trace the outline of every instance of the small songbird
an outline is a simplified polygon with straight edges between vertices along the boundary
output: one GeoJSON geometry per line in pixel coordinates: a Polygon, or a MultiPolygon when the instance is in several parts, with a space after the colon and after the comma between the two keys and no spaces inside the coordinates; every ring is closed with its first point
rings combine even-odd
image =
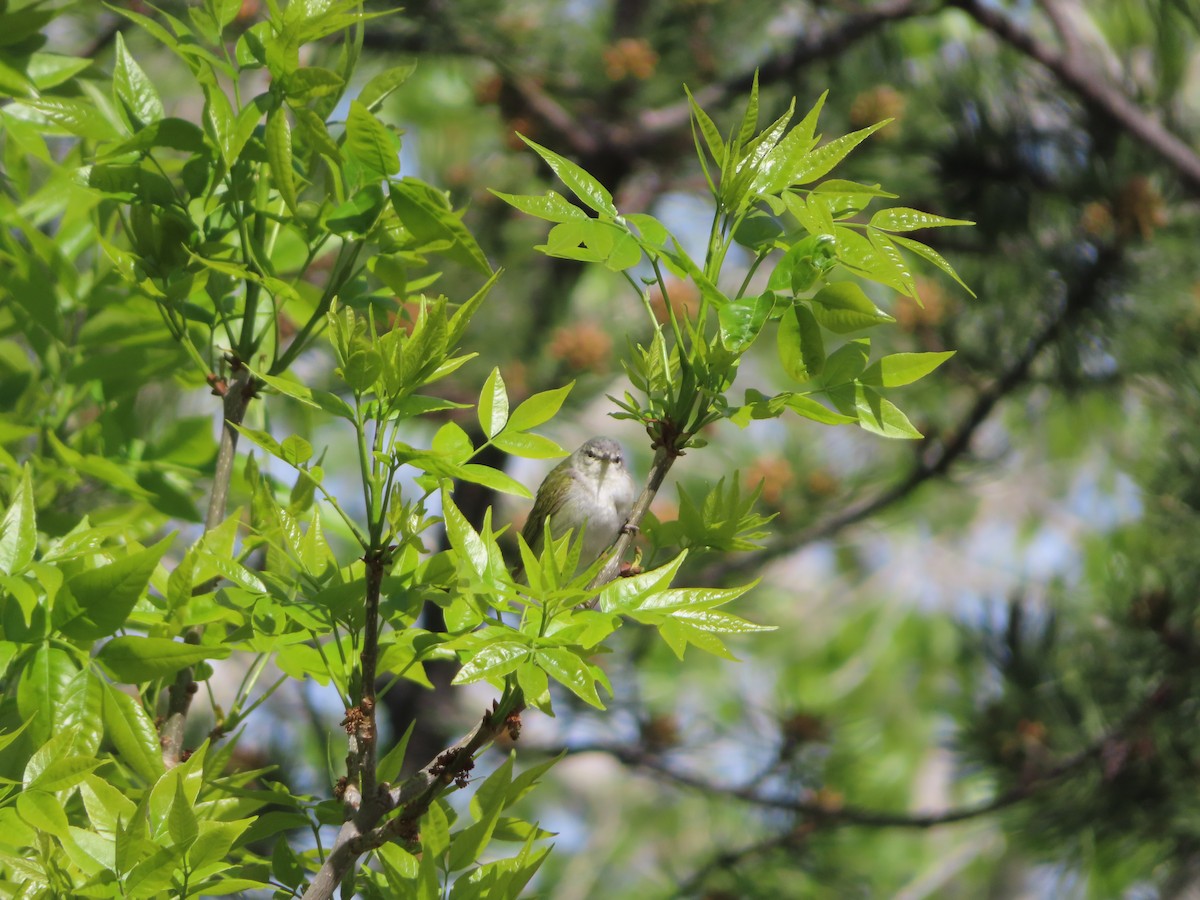
{"type": "Polygon", "coordinates": [[[584,535],[579,564],[581,568],[591,565],[616,539],[627,521],[636,493],[636,486],[625,465],[621,446],[608,437],[592,437],[548,474],[537,491],[534,506],[522,530],[522,536],[535,554],[541,551],[545,518],[550,517],[552,536],[556,539],[572,528],[577,536],[582,527],[584,535]]]}

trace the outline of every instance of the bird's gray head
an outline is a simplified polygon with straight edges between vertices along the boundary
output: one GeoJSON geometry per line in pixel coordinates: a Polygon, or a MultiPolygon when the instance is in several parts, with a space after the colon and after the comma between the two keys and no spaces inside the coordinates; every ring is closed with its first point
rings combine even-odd
{"type": "Polygon", "coordinates": [[[623,454],[621,446],[613,439],[605,437],[593,437],[584,443],[574,454],[574,464],[580,471],[599,475],[610,468],[620,470],[624,468],[623,454]]]}

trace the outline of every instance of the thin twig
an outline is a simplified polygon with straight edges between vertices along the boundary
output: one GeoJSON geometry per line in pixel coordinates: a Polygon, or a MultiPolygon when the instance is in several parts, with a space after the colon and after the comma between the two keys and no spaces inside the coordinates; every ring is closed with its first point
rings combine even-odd
{"type": "MultiPolygon", "coordinates": [[[[225,518],[237,449],[238,433],[234,426],[241,424],[254,394],[254,376],[245,366],[237,366],[225,391],[223,402],[224,418],[205,523],[205,532],[215,529],[225,518]]],[[[160,730],[160,743],[165,767],[170,768],[180,763],[184,753],[183,743],[187,717],[192,700],[197,691],[193,669],[189,666],[179,671],[169,688],[167,713],[160,730]]],[[[185,633],[184,638],[187,643],[199,644],[202,634],[202,627],[194,626],[185,633]]],[[[204,593],[214,588],[214,584],[205,584],[197,587],[194,593],[204,593]]]]}

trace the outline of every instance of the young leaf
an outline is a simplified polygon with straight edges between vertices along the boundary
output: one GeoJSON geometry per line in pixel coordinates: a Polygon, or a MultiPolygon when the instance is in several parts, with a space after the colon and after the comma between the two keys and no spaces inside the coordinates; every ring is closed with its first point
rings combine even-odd
{"type": "Polygon", "coordinates": [[[596,690],[594,671],[575,652],[562,648],[549,648],[536,650],[534,656],[536,664],[552,678],[562,684],[591,706],[600,709],[605,708],[596,690]]]}
{"type": "Polygon", "coordinates": [[[928,246],[915,240],[898,235],[894,235],[892,239],[896,244],[913,252],[934,265],[948,275],[961,286],[973,297],[978,296],[963,281],[951,265],[940,253],[928,246]]]}
{"type": "Polygon", "coordinates": [[[589,218],[584,212],[554,191],[547,191],[545,195],[514,195],[492,190],[492,194],[517,209],[529,215],[548,221],[559,223],[589,218]]]}
{"type": "Polygon", "coordinates": [[[289,211],[296,214],[297,194],[293,164],[291,132],[284,108],[280,107],[274,110],[269,114],[265,131],[265,141],[272,180],[289,211]]]}
{"type": "Polygon", "coordinates": [[[576,164],[518,133],[518,137],[527,145],[541,156],[564,184],[587,206],[599,213],[614,217],[618,215],[617,209],[613,204],[611,193],[592,176],[576,164]]]}
{"type": "Polygon", "coordinates": [[[480,424],[486,437],[492,438],[503,430],[509,416],[509,404],[505,385],[498,368],[493,368],[481,391],[477,412],[480,424]]]}
{"type": "Polygon", "coordinates": [[[910,439],[919,439],[923,436],[911,423],[902,411],[871,388],[856,383],[855,388],[855,406],[857,410],[860,427],[866,430],[887,438],[910,439]]]}
{"type": "Polygon", "coordinates": [[[523,458],[548,459],[567,456],[568,452],[553,441],[540,435],[525,432],[515,431],[510,428],[503,431],[494,437],[493,444],[498,448],[509,454],[523,458]]]}
{"type": "Polygon", "coordinates": [[[30,468],[27,463],[23,468],[21,480],[0,524],[0,573],[7,575],[19,574],[32,562],[36,551],[37,537],[35,521],[35,507],[30,468]]]}
{"type": "Polygon", "coordinates": [[[790,394],[785,402],[786,406],[801,416],[824,424],[835,425],[852,423],[856,421],[856,417],[839,413],[832,410],[808,396],[803,394],[790,394]]]}
{"type": "Polygon", "coordinates": [[[364,87],[358,98],[358,102],[373,112],[381,106],[384,100],[403,84],[415,70],[416,62],[410,62],[383,71],[371,78],[364,87]]]}
{"type": "Polygon", "coordinates": [[[395,174],[400,171],[400,138],[375,117],[367,107],[356,100],[351,102],[346,124],[345,153],[360,163],[377,178],[395,174]]]}
{"type": "Polygon", "coordinates": [[[512,671],[525,660],[530,652],[530,647],[524,643],[514,640],[492,640],[481,647],[459,670],[451,683],[456,684],[467,684],[486,679],[502,677],[512,671]]]}
{"type": "Polygon", "coordinates": [[[826,361],[823,341],[817,320],[805,304],[795,304],[782,316],[777,334],[777,350],[782,365],[786,373],[798,383],[803,383],[822,373],[826,361]]]}
{"type": "Polygon", "coordinates": [[[445,195],[417,179],[405,178],[401,181],[390,183],[389,194],[392,204],[401,222],[423,243],[446,241],[452,246],[443,253],[461,264],[473,268],[486,276],[494,274],[476,240],[450,207],[445,195]]]}
{"type": "Polygon", "coordinates": [[[68,580],[69,598],[62,596],[54,609],[54,623],[61,632],[76,640],[94,640],[111,635],[121,627],[135,604],[145,590],[158,563],[175,538],[173,533],[150,548],[121,556],[112,563],[81,571],[68,580]]]}
{"type": "Polygon", "coordinates": [[[883,323],[896,320],[876,307],[855,282],[839,282],[825,287],[812,298],[812,311],[818,323],[836,333],[843,334],[883,323]]]}
{"type": "Polygon", "coordinates": [[[734,352],[743,352],[756,338],[770,316],[776,302],[776,294],[768,290],[759,295],[739,298],[720,308],[718,314],[722,342],[726,348],[734,352]]]}
{"type": "Polygon", "coordinates": [[[954,355],[954,351],[942,352],[898,353],[885,356],[870,365],[862,374],[860,379],[863,384],[876,386],[891,387],[903,386],[914,382],[929,374],[954,355]]]}
{"type": "Polygon", "coordinates": [[[511,414],[506,430],[523,432],[549,421],[559,410],[576,382],[572,381],[562,387],[534,394],[521,403],[511,414]]]}
{"type": "Polygon", "coordinates": [[[116,56],[113,74],[113,87],[115,99],[123,106],[129,115],[135,130],[164,118],[164,110],[162,102],[153,83],[127,50],[121,32],[117,31],[115,39],[116,56]]]}
{"type": "Polygon", "coordinates": [[[833,140],[803,157],[790,178],[789,185],[805,184],[817,180],[829,172],[859,144],[869,136],[891,122],[890,118],[860,130],[833,140]]]}
{"type": "Polygon", "coordinates": [[[874,214],[869,224],[873,227],[892,232],[903,232],[937,227],[956,226],[970,226],[976,224],[971,221],[946,218],[910,208],[897,207],[878,211],[874,214]]]}
{"type": "Polygon", "coordinates": [[[820,383],[827,389],[855,381],[865,368],[870,350],[870,339],[860,338],[848,342],[829,355],[824,369],[821,375],[820,383]]]}
{"type": "Polygon", "coordinates": [[[232,649],[227,646],[205,646],[174,641],[168,638],[146,637],[135,635],[122,635],[106,643],[96,655],[95,660],[118,681],[126,683],[140,683],[159,677],[170,676],[187,666],[209,659],[224,659],[230,655],[232,649]]]}

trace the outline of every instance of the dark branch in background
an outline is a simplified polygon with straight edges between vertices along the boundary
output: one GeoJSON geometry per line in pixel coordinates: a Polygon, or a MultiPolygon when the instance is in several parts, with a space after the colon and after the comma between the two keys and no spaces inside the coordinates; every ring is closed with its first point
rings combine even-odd
{"type": "Polygon", "coordinates": [[[1064,44],[1064,51],[1059,51],[1038,40],[993,6],[978,0],[949,0],[949,6],[961,9],[998,38],[1045,67],[1064,85],[1089,104],[1107,114],[1129,134],[1168,163],[1192,193],[1200,193],[1200,156],[1184,141],[1132,100],[1085,59],[1083,55],[1075,52],[1074,38],[1064,17],[1051,5],[1048,13],[1064,44]]]}
{"type": "Polygon", "coordinates": [[[732,799],[755,806],[794,813],[803,821],[783,832],[770,835],[739,849],[720,853],[683,884],[677,896],[686,896],[698,889],[712,872],[737,865],[746,860],[802,840],[817,829],[847,827],[928,829],[979,818],[1019,804],[1079,773],[1091,762],[1100,761],[1108,749],[1125,739],[1171,702],[1174,694],[1169,682],[1163,680],[1114,726],[1074,753],[1045,768],[1023,776],[1023,780],[986,801],[929,813],[907,814],[846,805],[762,794],[754,779],[745,786],[718,785],[701,776],[677,770],[657,754],[641,746],[586,745],[542,750],[550,756],[564,751],[573,756],[591,752],[605,753],[628,767],[643,770],[678,785],[718,798],[732,799]]]}
{"type": "MultiPolygon", "coordinates": [[[[884,0],[858,9],[835,24],[823,29],[814,29],[807,23],[787,48],[760,61],[757,66],[760,88],[791,77],[814,62],[835,57],[855,43],[873,34],[889,23],[927,13],[927,5],[916,0],[884,0]]],[[[643,152],[661,140],[664,135],[680,131],[689,126],[689,104],[682,102],[638,114],[631,124],[610,129],[608,141],[626,152],[643,152]]],[[[705,108],[719,106],[748,92],[753,84],[754,69],[723,81],[715,82],[693,91],[697,102],[705,108]]]]}
{"type": "Polygon", "coordinates": [[[844,529],[876,514],[908,497],[926,482],[946,475],[954,464],[968,452],[973,436],[1001,401],[1028,380],[1033,363],[1045,349],[1057,340],[1066,326],[1081,312],[1095,306],[1102,281],[1115,270],[1123,255],[1118,247],[1103,247],[1077,281],[1069,287],[1066,296],[1051,317],[1029,341],[1020,355],[986,388],[981,391],[958,425],[945,440],[934,444],[921,455],[912,470],[897,483],[875,495],[848,504],[827,518],[742,557],[709,566],[702,581],[710,584],[754,570],[771,561],[787,555],[808,544],[835,536],[844,529]]]}

